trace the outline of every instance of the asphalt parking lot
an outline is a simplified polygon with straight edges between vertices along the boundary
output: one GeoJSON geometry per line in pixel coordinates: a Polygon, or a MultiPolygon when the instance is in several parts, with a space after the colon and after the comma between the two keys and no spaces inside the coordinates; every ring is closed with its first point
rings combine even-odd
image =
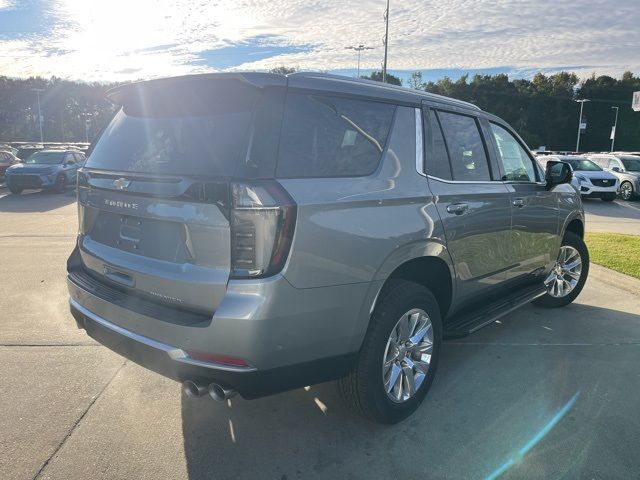
{"type": "Polygon", "coordinates": [[[587,230],[595,232],[609,232],[627,234],[640,235],[640,201],[625,201],[618,199],[613,202],[604,202],[598,199],[587,199],[582,202],[585,209],[587,230]]]}
{"type": "MultiPolygon", "coordinates": [[[[382,427],[353,416],[342,406],[330,383],[253,401],[234,398],[228,403],[216,403],[207,398],[194,400],[182,397],[179,385],[153,374],[94,343],[75,324],[67,309],[65,262],[76,236],[76,210],[73,194],[26,193],[16,198],[0,188],[0,284],[3,288],[0,297],[0,479],[232,479],[365,478],[449,479],[536,478],[640,479],[640,297],[593,273],[577,303],[561,310],[544,310],[529,306],[465,339],[447,342],[433,389],[420,410],[408,420],[393,427],[382,427]]],[[[640,209],[640,203],[605,205],[587,202],[591,230],[610,208],[622,212],[640,209]]],[[[638,216],[634,224],[626,215],[619,222],[638,229],[638,216]]]]}

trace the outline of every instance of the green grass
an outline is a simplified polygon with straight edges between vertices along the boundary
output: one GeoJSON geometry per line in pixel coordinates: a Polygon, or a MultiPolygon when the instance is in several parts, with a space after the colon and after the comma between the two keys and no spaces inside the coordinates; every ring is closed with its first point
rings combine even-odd
{"type": "Polygon", "coordinates": [[[608,233],[586,233],[585,239],[589,252],[591,261],[611,269],[640,279],[640,236],[608,233]]]}

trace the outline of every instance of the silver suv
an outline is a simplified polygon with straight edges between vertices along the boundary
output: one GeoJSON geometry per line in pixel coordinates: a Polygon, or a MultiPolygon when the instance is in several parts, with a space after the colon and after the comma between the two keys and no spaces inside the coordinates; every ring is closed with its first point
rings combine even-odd
{"type": "Polygon", "coordinates": [[[640,156],[623,153],[615,153],[611,154],[590,154],[586,156],[605,170],[616,176],[620,183],[619,191],[620,195],[623,200],[632,200],[637,197],[640,192],[640,156]]]}
{"type": "Polygon", "coordinates": [[[78,178],[79,232],[76,247],[67,263],[71,310],[80,328],[98,341],[138,363],[183,383],[185,394],[224,400],[237,392],[247,399],[336,379],[343,396],[367,417],[383,423],[397,422],[417,409],[434,379],[444,337],[461,337],[534,300],[541,306],[560,307],[575,300],[588,275],[589,257],[583,240],[584,218],[580,197],[571,185],[571,167],[561,162],[548,162],[546,173],[538,167],[525,144],[506,123],[468,103],[378,83],[330,75],[245,73],[199,75],[128,84],[110,91],[110,98],[122,106],[95,146],[78,178]]]}

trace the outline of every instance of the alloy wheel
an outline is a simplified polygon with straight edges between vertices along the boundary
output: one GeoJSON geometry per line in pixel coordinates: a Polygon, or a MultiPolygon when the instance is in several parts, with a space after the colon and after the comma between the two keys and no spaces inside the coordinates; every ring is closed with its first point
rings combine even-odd
{"type": "Polygon", "coordinates": [[[399,403],[407,401],[415,395],[424,381],[428,372],[433,350],[434,334],[431,320],[426,312],[421,309],[412,309],[403,315],[392,330],[385,349],[382,372],[384,388],[387,395],[393,402],[399,403]]]}
{"type": "Polygon", "coordinates": [[[558,259],[553,269],[544,282],[550,295],[555,298],[560,298],[565,297],[571,293],[579,282],[582,270],[582,260],[580,254],[577,249],[571,246],[566,245],[561,247],[558,259]]]}
{"type": "Polygon", "coordinates": [[[630,200],[632,196],[633,192],[633,187],[627,182],[625,182],[621,185],[620,190],[620,195],[622,199],[626,200],[630,200]]]}

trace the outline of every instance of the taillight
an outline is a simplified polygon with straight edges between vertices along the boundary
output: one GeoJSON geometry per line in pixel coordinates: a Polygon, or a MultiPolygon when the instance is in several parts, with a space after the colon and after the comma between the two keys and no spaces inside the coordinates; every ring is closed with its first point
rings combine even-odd
{"type": "Polygon", "coordinates": [[[231,191],[231,252],[232,278],[259,278],[273,275],[281,271],[288,257],[296,221],[296,206],[294,201],[277,181],[261,181],[248,183],[233,183],[231,191]]]}

